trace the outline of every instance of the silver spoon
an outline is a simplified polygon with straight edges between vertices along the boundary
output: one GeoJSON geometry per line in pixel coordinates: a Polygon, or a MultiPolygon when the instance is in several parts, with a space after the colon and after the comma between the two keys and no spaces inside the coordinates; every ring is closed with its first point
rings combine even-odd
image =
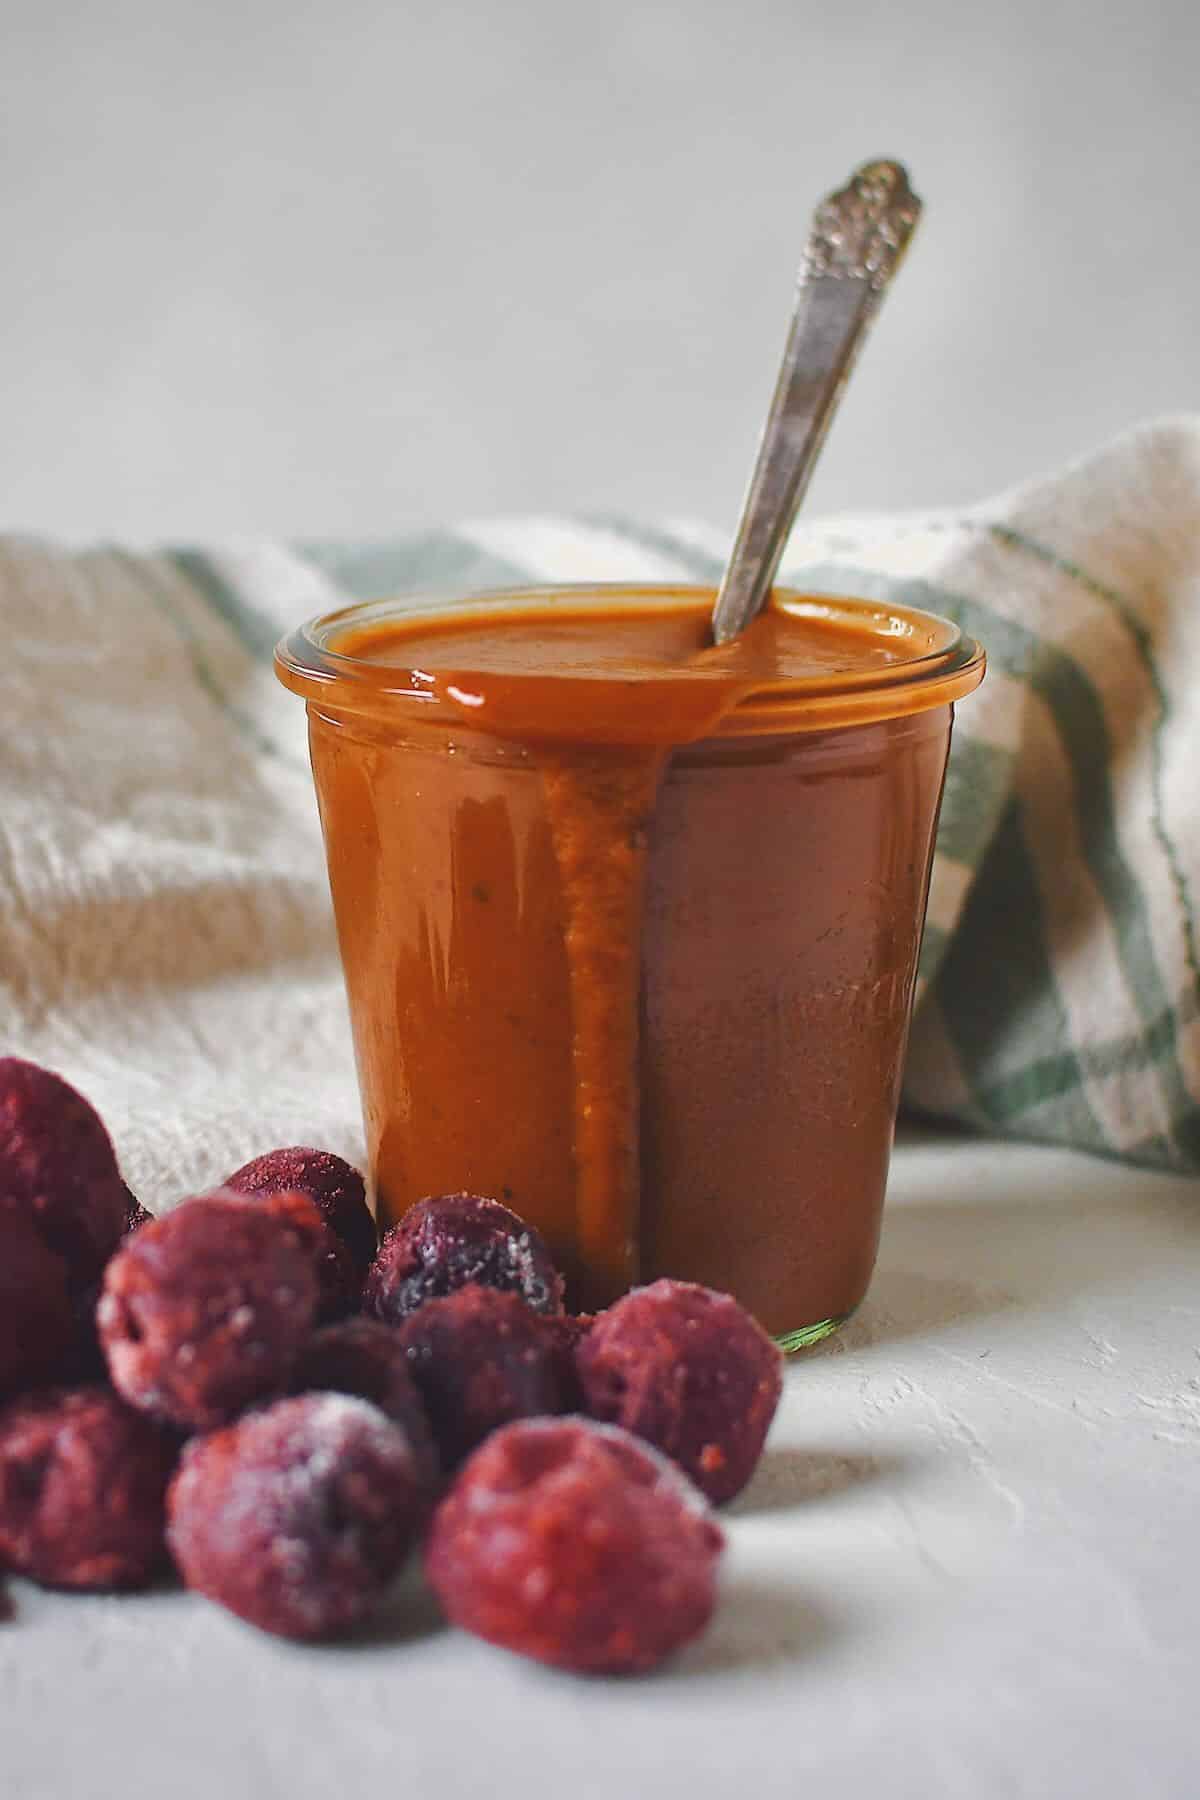
{"type": "Polygon", "coordinates": [[[844,188],[830,195],[815,211],[784,355],[732,551],[713,610],[713,638],[717,644],[728,642],[745,628],[766,603],[785,546],[855,358],[917,223],[921,206],[900,163],[882,160],[862,165],[844,188]]]}

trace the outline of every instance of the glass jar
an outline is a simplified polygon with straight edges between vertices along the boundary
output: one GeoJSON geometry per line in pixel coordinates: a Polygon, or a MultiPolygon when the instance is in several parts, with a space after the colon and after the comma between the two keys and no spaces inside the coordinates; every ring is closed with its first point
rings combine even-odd
{"type": "MultiPolygon", "coordinates": [[[[347,651],[374,625],[411,616],[413,601],[353,607],[306,627],[279,647],[279,677],[308,702],[310,748],[351,1015],[372,1175],[381,1221],[390,1223],[422,1196],[465,1189],[502,1199],[546,1234],[578,1307],[600,1307],[634,1281],[677,1275],[733,1292],[790,1349],[826,1335],[861,1301],[875,1258],[954,702],[982,679],[983,653],[947,622],[907,610],[825,599],[816,604],[901,647],[894,659],[747,697],[706,738],[675,747],[662,766],[638,857],[638,885],[610,982],[593,983],[603,1007],[628,1007],[628,1130],[601,1182],[589,1182],[581,1145],[578,1046],[581,1003],[553,792],[563,746],[498,736],[432,700],[420,683],[347,651]]],[[[560,604],[580,589],[433,602],[437,610],[560,604]]],[[[663,590],[600,590],[613,605],[663,590]]],[[[585,706],[578,718],[578,743],[591,741],[585,706]]],[[[704,590],[671,590],[692,605],[704,590]]]]}

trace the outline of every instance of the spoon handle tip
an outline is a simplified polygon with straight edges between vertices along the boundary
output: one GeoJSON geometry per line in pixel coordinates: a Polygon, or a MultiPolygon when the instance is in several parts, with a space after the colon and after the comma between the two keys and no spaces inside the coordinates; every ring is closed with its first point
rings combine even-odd
{"type": "Polygon", "coordinates": [[[801,267],[799,288],[778,378],[730,558],[713,610],[713,639],[720,645],[737,636],[764,606],[842,391],[867,331],[911,238],[922,208],[901,163],[880,159],[863,164],[843,187],[830,195],[816,208],[801,267]]]}

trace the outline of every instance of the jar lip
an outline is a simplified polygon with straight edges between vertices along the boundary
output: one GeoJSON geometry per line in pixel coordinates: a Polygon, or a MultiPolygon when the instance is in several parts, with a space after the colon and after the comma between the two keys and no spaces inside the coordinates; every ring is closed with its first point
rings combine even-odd
{"type": "MultiPolygon", "coordinates": [[[[981,647],[954,622],[926,610],[843,595],[813,594],[791,586],[774,589],[773,602],[781,611],[855,629],[913,651],[887,663],[816,672],[748,693],[721,722],[721,736],[815,729],[933,707],[963,697],[981,681],[986,661],[981,647]]],[[[404,663],[385,663],[336,648],[338,639],[370,627],[440,615],[466,621],[500,607],[550,613],[560,604],[619,613],[639,611],[648,600],[658,607],[710,605],[717,591],[711,585],[684,583],[584,583],[514,585],[466,592],[424,592],[352,603],[311,619],[280,640],[275,653],[276,672],[284,685],[308,701],[335,705],[335,695],[354,711],[411,702],[425,709],[435,698],[404,663]]]]}

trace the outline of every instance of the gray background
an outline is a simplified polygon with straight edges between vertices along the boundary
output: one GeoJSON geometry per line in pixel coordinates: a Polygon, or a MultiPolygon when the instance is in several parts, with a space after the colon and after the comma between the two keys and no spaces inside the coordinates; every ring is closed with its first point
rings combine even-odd
{"type": "Polygon", "coordinates": [[[774,370],[805,222],[814,199],[868,154],[900,154],[929,206],[917,247],[867,352],[812,495],[821,510],[965,502],[1084,449],[1137,419],[1198,404],[1197,84],[1200,26],[1195,0],[975,5],[969,0],[815,6],[811,0],[639,0],[365,4],[0,1],[0,189],[5,251],[0,293],[0,525],[94,535],[380,534],[457,514],[564,509],[733,518],[774,370]]]}

